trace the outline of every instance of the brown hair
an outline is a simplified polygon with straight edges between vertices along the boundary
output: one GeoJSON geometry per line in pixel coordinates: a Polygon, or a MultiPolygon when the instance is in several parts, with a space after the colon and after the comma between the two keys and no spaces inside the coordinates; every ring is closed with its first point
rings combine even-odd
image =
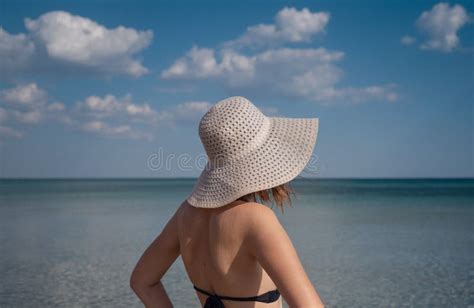
{"type": "Polygon", "coordinates": [[[281,185],[268,189],[250,193],[238,199],[249,202],[259,202],[269,204],[271,204],[271,208],[273,208],[273,205],[276,204],[284,214],[284,204],[287,203],[292,208],[292,204],[290,195],[294,195],[294,193],[289,184],[290,183],[286,183],[281,185]]]}

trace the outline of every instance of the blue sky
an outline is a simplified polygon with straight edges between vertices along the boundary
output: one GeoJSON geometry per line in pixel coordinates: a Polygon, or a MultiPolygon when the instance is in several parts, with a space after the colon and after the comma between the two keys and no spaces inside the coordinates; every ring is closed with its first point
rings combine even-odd
{"type": "Polygon", "coordinates": [[[204,153],[197,132],[198,120],[211,105],[224,98],[236,95],[247,97],[269,116],[317,117],[321,120],[315,153],[317,157],[316,171],[304,175],[324,178],[341,177],[474,177],[473,75],[474,67],[474,5],[469,1],[447,2],[425,1],[200,1],[151,2],[125,1],[3,1],[0,9],[0,177],[191,177],[199,175],[199,167],[192,163],[204,153]],[[161,152],[169,161],[169,165],[156,170],[149,167],[150,157],[161,152]],[[176,157],[190,154],[190,168],[180,168],[176,157]]]}

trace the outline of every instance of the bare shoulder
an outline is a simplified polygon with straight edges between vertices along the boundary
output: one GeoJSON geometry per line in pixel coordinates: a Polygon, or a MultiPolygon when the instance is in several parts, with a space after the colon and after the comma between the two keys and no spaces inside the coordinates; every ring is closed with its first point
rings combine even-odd
{"type": "Polygon", "coordinates": [[[266,219],[272,219],[276,218],[276,215],[274,211],[269,207],[263,204],[258,203],[254,202],[248,202],[240,204],[235,208],[237,208],[241,215],[246,216],[249,220],[250,221],[266,219]]]}
{"type": "Polygon", "coordinates": [[[174,215],[175,221],[178,228],[183,225],[184,220],[188,217],[192,215],[192,207],[186,200],[184,201],[183,201],[177,209],[174,215]]]}
{"type": "Polygon", "coordinates": [[[259,203],[251,202],[247,202],[249,203],[240,204],[238,208],[239,215],[246,227],[248,235],[259,233],[264,229],[268,232],[277,229],[281,228],[281,225],[276,214],[273,209],[265,205],[259,203]]]}
{"type": "Polygon", "coordinates": [[[189,204],[187,200],[184,200],[177,209],[176,212],[177,215],[181,217],[181,216],[185,215],[190,212],[194,211],[198,208],[193,207],[191,204],[189,204]]]}

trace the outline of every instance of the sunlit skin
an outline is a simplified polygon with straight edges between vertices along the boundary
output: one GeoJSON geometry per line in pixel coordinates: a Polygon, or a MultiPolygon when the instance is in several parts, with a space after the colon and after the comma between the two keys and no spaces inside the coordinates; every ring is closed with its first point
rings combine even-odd
{"type": "MultiPolygon", "coordinates": [[[[198,287],[217,294],[237,297],[258,295],[277,288],[290,307],[324,307],[323,302],[306,274],[292,242],[272,209],[265,205],[251,202],[237,201],[222,207],[211,209],[195,208],[185,202],[179,207],[160,234],[145,251],[138,262],[130,278],[131,287],[146,307],[174,307],[162,283],[162,278],[177,258],[181,255],[187,273],[192,283],[198,287]]],[[[226,307],[266,307],[271,308],[282,307],[282,298],[273,303],[222,301],[226,307]]],[[[207,296],[196,292],[201,304],[205,303],[207,296]]]]}

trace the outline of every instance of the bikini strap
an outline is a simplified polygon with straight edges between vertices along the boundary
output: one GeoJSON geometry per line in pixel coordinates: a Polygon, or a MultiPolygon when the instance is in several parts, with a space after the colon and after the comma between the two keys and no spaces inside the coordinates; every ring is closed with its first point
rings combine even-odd
{"type": "Polygon", "coordinates": [[[210,297],[213,297],[219,299],[237,301],[256,301],[260,302],[269,303],[276,301],[280,297],[280,293],[278,289],[273,290],[257,296],[244,297],[240,297],[224,296],[210,293],[206,291],[195,286],[193,286],[195,290],[204,294],[210,297]]]}
{"type": "Polygon", "coordinates": [[[204,290],[199,288],[194,285],[193,286],[193,287],[195,290],[208,296],[216,296],[216,294],[212,294],[204,290]]]}
{"type": "Polygon", "coordinates": [[[216,294],[212,294],[206,291],[195,286],[193,286],[195,290],[204,294],[208,296],[208,297],[203,307],[204,308],[225,308],[225,307],[219,296],[216,294]]]}

